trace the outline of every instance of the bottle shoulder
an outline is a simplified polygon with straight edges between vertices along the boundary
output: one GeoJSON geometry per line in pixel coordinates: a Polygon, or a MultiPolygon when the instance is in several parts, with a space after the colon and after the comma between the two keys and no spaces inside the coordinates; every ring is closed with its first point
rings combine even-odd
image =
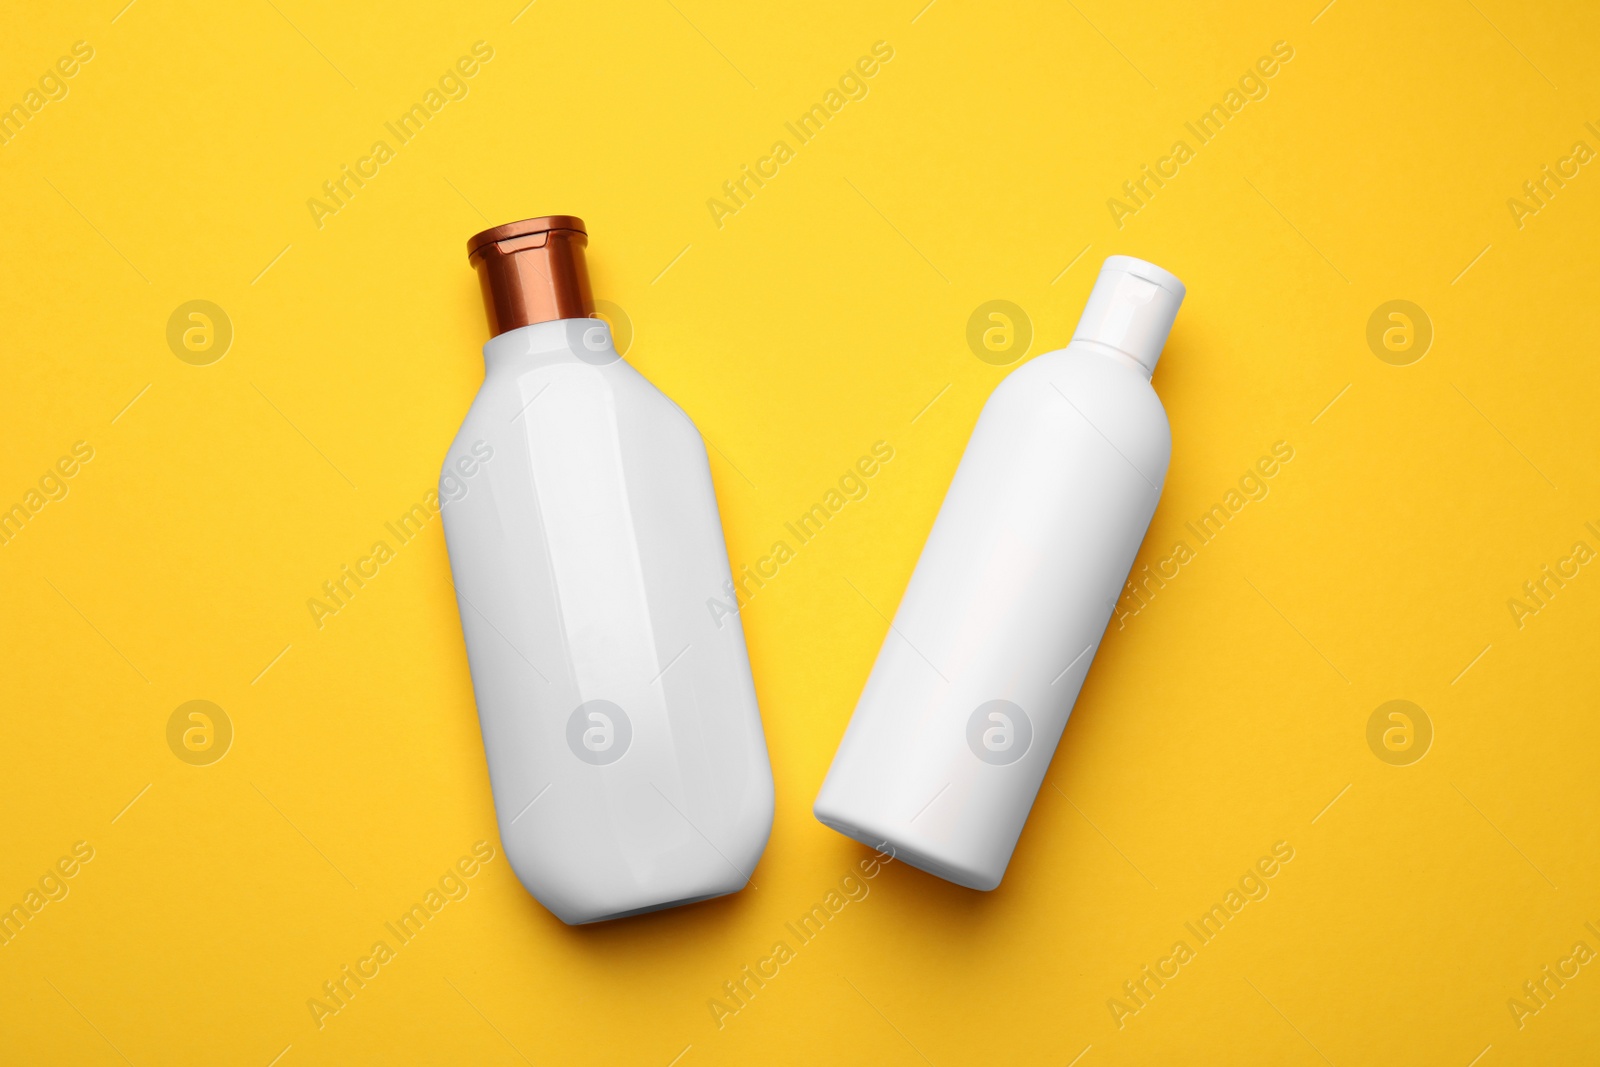
{"type": "Polygon", "coordinates": [[[1097,352],[1068,348],[1043,353],[1014,370],[991,395],[990,404],[1021,410],[1056,408],[1063,399],[1074,406],[1090,408],[1140,427],[1160,430],[1162,437],[1171,437],[1167,412],[1149,378],[1130,360],[1119,359],[1097,352]]]}
{"type": "Polygon", "coordinates": [[[491,365],[449,448],[450,457],[480,441],[527,450],[531,430],[543,426],[542,438],[554,431],[564,443],[562,451],[601,447],[601,438],[614,439],[625,453],[659,451],[682,456],[686,450],[704,457],[705,445],[694,423],[674,401],[620,357],[600,364],[575,357],[570,359],[542,360],[533,365],[491,365]]]}
{"type": "Polygon", "coordinates": [[[493,367],[488,371],[466,415],[466,421],[502,416],[533,415],[548,404],[582,402],[590,405],[601,403],[630,418],[651,421],[689,420],[679,405],[620,357],[601,363],[576,358],[541,362],[537,365],[493,367]]]}

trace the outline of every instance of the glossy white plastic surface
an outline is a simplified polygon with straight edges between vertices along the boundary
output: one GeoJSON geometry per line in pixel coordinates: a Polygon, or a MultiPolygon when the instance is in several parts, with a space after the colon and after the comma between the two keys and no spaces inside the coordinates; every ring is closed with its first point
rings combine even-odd
{"type": "Polygon", "coordinates": [[[594,922],[735,892],[746,884],[770,835],[774,789],[739,617],[714,618],[707,599],[720,597],[731,574],[704,444],[689,417],[616,354],[607,324],[595,318],[536,323],[495,337],[485,346],[486,378],[450,450],[439,485],[447,540],[504,851],[520,880],[541,903],[568,924],[594,922]]]}
{"type": "Polygon", "coordinates": [[[1157,504],[1171,454],[1170,426],[1148,378],[1185,290],[1175,277],[1140,260],[1108,259],[1071,345],[1026,362],[1002,381],[984,408],[813,809],[822,823],[924,870],[970,888],[990,890],[999,884],[1157,504]]]}

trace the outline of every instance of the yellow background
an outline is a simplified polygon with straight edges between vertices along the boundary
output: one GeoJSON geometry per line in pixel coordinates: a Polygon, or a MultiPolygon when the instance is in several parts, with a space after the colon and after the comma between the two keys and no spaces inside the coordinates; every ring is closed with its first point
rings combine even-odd
{"type": "Polygon", "coordinates": [[[20,899],[80,839],[96,855],[0,954],[0,1058],[9,1063],[893,1063],[1575,1063],[1600,1042],[1600,966],[1588,965],[1520,1029],[1506,1003],[1600,924],[1595,710],[1600,583],[1590,564],[1519,629],[1506,602],[1600,524],[1594,412],[1600,176],[1591,162],[1519,230],[1506,201],[1593,133],[1600,8],[1574,3],[1113,4],[751,4],[660,0],[609,8],[560,0],[411,6],[105,0],[93,5],[11,5],[0,40],[0,104],[15,102],[79,39],[96,54],[0,153],[6,214],[0,273],[5,368],[0,506],[11,507],[80,439],[95,455],[0,553],[5,662],[0,905],[20,899]],[[586,219],[596,295],[625,308],[636,332],[628,358],[693,417],[709,441],[731,559],[751,563],[879,439],[896,458],[743,612],[777,786],[777,822],[752,887],[732,898],[591,928],[567,929],[530,900],[500,855],[322,1029],[306,1005],[478,840],[498,841],[442,532],[436,520],[320,631],[305,603],[425,493],[481,377],[485,322],[463,242],[484,226],[555,211],[586,219]],[[1065,345],[1102,257],[1120,252],[1162,263],[1190,288],[1155,381],[1174,428],[1174,464],[1140,564],[1155,560],[1277,440],[1296,458],[1100,652],[1003,885],[985,896],[894,864],[719,1030],[708,1005],[866,854],[810,817],[812,801],[978,412],[1004,373],[968,349],[966,320],[986,300],[1013,300],[1032,320],[1032,355],[1065,345]],[[306,205],[479,39],[495,50],[469,86],[320,230],[306,205]],[[1281,39],[1295,58],[1120,231],[1105,204],[1281,39]],[[1296,850],[1270,887],[1120,1029],[1107,1005],[1279,840],[1296,850]],[[236,334],[224,359],[193,367],[167,347],[167,317],[192,298],[224,307],[236,334]],[[197,768],[168,749],[167,719],[193,698],[223,707],[236,733],[225,759],[197,768]],[[1391,767],[1367,747],[1367,718],[1392,698],[1424,708],[1435,737],[1421,762],[1391,767]],[[1420,362],[1392,367],[1367,347],[1367,318],[1393,298],[1424,308],[1435,338],[1420,362]],[[879,40],[895,54],[813,142],[798,148],[784,130],[879,40]],[[797,155],[720,229],[705,202],[781,137],[797,155]]]}

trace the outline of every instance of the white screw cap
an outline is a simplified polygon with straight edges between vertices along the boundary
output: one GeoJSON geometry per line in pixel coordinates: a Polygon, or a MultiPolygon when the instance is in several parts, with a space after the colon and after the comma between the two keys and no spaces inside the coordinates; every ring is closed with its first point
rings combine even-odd
{"type": "Polygon", "coordinates": [[[1133,257],[1114,255],[1105,260],[1072,339],[1105,345],[1135,360],[1149,373],[1153,372],[1186,292],[1185,286],[1175,275],[1156,265],[1133,257]]]}

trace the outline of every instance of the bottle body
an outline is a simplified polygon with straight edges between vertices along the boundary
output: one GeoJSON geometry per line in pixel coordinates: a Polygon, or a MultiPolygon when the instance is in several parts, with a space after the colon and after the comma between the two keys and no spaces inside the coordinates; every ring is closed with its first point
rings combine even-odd
{"type": "Polygon", "coordinates": [[[1170,457],[1170,428],[1147,371],[1127,355],[1091,341],[1076,340],[1066,349],[1038,356],[1008,375],[986,403],[814,807],[822,823],[959,885],[988,890],[998,886],[1155,509],[1170,457]]]}
{"type": "Polygon", "coordinates": [[[583,317],[539,322],[496,335],[485,345],[486,378],[447,457],[441,482],[446,534],[504,851],[520,880],[543,905],[569,924],[614,918],[734,892],[746,885],[770,832],[773,808],[772,778],[739,618],[714,619],[707,598],[720,597],[730,571],[704,444],[687,416],[616,354],[605,322],[583,317]]]}

